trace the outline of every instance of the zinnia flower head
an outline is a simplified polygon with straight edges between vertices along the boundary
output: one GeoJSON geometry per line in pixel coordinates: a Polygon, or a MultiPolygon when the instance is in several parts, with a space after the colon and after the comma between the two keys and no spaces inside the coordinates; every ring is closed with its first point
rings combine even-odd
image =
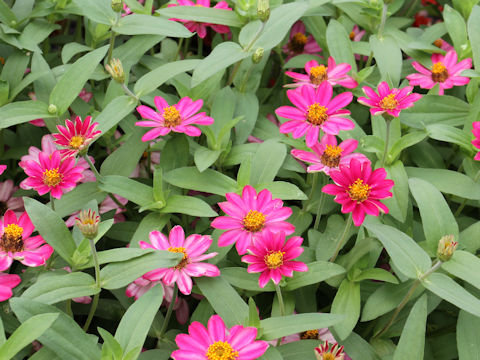
{"type": "Polygon", "coordinates": [[[311,35],[306,36],[306,27],[302,21],[298,20],[298,21],[294,23],[291,29],[288,43],[283,46],[282,49],[284,53],[288,54],[287,60],[294,56],[302,54],[315,54],[322,51],[315,40],[311,35]]]}
{"type": "Polygon", "coordinates": [[[79,230],[81,231],[82,235],[89,239],[94,239],[98,232],[98,228],[100,221],[100,217],[93,209],[84,210],[80,211],[79,216],[75,218],[75,223],[79,230]]]}
{"type": "Polygon", "coordinates": [[[0,302],[9,299],[12,295],[12,289],[18,285],[21,281],[21,277],[15,274],[1,273],[0,274],[0,302]]]}
{"type": "Polygon", "coordinates": [[[23,265],[34,267],[44,265],[46,261],[54,251],[50,245],[46,244],[42,237],[39,235],[31,237],[34,227],[27,213],[23,213],[18,219],[16,215],[13,211],[9,210],[5,214],[3,220],[0,224],[1,237],[0,240],[0,272],[8,269],[14,260],[19,260],[23,265]]]}
{"type": "Polygon", "coordinates": [[[142,121],[136,122],[136,126],[151,127],[155,128],[143,135],[142,141],[146,142],[167,134],[171,131],[179,133],[184,133],[189,136],[198,136],[202,133],[199,128],[192,126],[192,124],[203,125],[211,125],[215,120],[208,116],[204,112],[196,114],[203,107],[203,100],[198,100],[194,101],[188,97],[183,97],[177,104],[169,106],[165,99],[157,95],[154,100],[158,112],[147,106],[141,105],[137,107],[137,110],[144,119],[148,119],[151,121],[142,121]]]}
{"type": "MultiPolygon", "coordinates": [[[[471,142],[474,147],[478,149],[480,149],[480,121],[478,121],[472,123],[473,127],[472,132],[474,135],[475,139],[471,142]]],[[[480,160],[480,151],[475,155],[474,160],[480,160]]]]}
{"type": "Polygon", "coordinates": [[[313,152],[296,149],[291,150],[291,154],[299,160],[312,164],[307,168],[307,172],[317,172],[321,171],[328,175],[329,175],[331,169],[338,169],[339,165],[349,164],[351,159],[355,158],[361,162],[371,162],[364,154],[352,152],[358,147],[358,141],[354,139],[348,139],[343,141],[339,144],[337,144],[337,138],[333,135],[325,134],[319,143],[317,142],[311,149],[313,152]]]}
{"type": "Polygon", "coordinates": [[[344,360],[345,356],[345,354],[343,350],[344,346],[339,346],[338,343],[333,344],[331,347],[327,340],[324,344],[320,344],[319,347],[318,347],[314,349],[315,355],[318,360],[344,360]]]}
{"type": "Polygon", "coordinates": [[[386,113],[397,118],[399,115],[401,110],[412,107],[416,101],[417,101],[423,96],[416,93],[410,94],[414,86],[407,86],[400,89],[392,88],[391,90],[387,82],[381,82],[378,86],[378,94],[371,88],[365,85],[362,89],[367,97],[359,97],[357,102],[370,107],[370,111],[372,115],[380,115],[386,113]]]}
{"type": "Polygon", "coordinates": [[[332,85],[324,80],[316,89],[309,86],[302,86],[297,89],[287,91],[287,97],[297,107],[287,106],[280,106],[275,112],[278,116],[286,118],[291,120],[282,124],[280,128],[280,133],[292,133],[292,138],[299,138],[306,134],[306,143],[308,147],[313,147],[319,138],[320,130],[327,134],[336,135],[342,130],[350,130],[354,128],[354,123],[343,116],[350,115],[350,111],[341,108],[346,106],[353,100],[353,94],[350,92],[345,92],[338,95],[332,99],[333,91],[332,85]]]}
{"type": "Polygon", "coordinates": [[[101,134],[101,131],[95,130],[99,123],[91,123],[91,116],[87,116],[83,121],[78,115],[73,123],[69,118],[65,122],[65,126],[57,125],[57,130],[60,132],[52,135],[56,138],[55,143],[63,147],[60,151],[63,156],[75,156],[80,152],[87,149],[92,140],[101,134]]]}
{"type": "Polygon", "coordinates": [[[257,334],[257,329],[253,327],[245,327],[241,325],[236,325],[229,329],[225,325],[221,317],[217,315],[213,315],[208,322],[207,328],[199,322],[195,321],[188,327],[189,334],[181,334],[177,335],[175,340],[179,349],[173,352],[170,356],[175,360],[190,360],[194,359],[217,360],[252,360],[260,358],[266,351],[268,347],[268,343],[264,341],[255,341],[257,334]]]}
{"type": "Polygon", "coordinates": [[[362,38],[366,32],[365,30],[360,30],[359,26],[356,24],[355,24],[352,29],[352,30],[349,35],[350,40],[353,41],[361,41],[362,38]]]}
{"type": "Polygon", "coordinates": [[[203,277],[201,276],[214,277],[220,275],[220,271],[214,264],[200,262],[213,257],[218,253],[203,254],[208,250],[212,242],[212,238],[207,235],[201,235],[195,234],[191,235],[186,238],[183,228],[177,225],[170,230],[169,239],[159,231],[152,231],[149,235],[150,243],[140,241],[139,244],[141,248],[145,249],[149,248],[169,251],[175,253],[183,253],[183,258],[179,264],[169,268],[161,268],[153,270],[143,275],[143,277],[151,281],[157,281],[162,280],[166,285],[171,286],[176,282],[180,291],[186,295],[190,295],[193,285],[191,277],[203,277]]]}
{"type": "Polygon", "coordinates": [[[83,168],[75,164],[75,157],[69,157],[62,159],[59,151],[56,151],[49,155],[43,152],[38,153],[39,162],[30,160],[22,163],[25,172],[29,177],[21,182],[20,187],[23,189],[35,189],[41,196],[49,192],[56,200],[61,198],[62,194],[67,192],[75,188],[77,183],[82,177],[83,168]]]}
{"type": "Polygon", "coordinates": [[[323,82],[328,81],[333,86],[338,84],[346,88],[355,88],[358,84],[352,77],[346,74],[351,70],[351,65],[346,63],[341,63],[337,65],[333,57],[329,57],[328,62],[328,66],[321,65],[315,60],[308,61],[305,65],[305,69],[306,75],[290,71],[285,72],[286,75],[294,79],[294,83],[283,86],[286,87],[298,87],[304,85],[311,86],[315,88],[323,82]]]}
{"type": "Polygon", "coordinates": [[[434,45],[443,50],[447,52],[455,49],[454,48],[454,47],[446,41],[440,38],[433,42],[433,46],[434,45]]]}
{"type": "Polygon", "coordinates": [[[226,246],[236,243],[236,247],[239,254],[245,254],[248,247],[254,244],[257,238],[263,235],[265,231],[277,232],[282,231],[287,235],[291,234],[295,231],[295,227],[291,224],[285,221],[292,214],[292,210],[287,207],[283,207],[283,202],[279,199],[272,199],[272,194],[268,189],[264,189],[257,194],[256,190],[250,185],[246,185],[243,190],[241,198],[237,193],[227,193],[226,196],[227,201],[218,203],[221,208],[228,216],[220,216],[214,219],[210,226],[219,229],[228,229],[219,237],[218,246],[226,246]]]}
{"type": "Polygon", "coordinates": [[[432,65],[429,69],[419,63],[414,61],[412,65],[419,73],[410,74],[406,77],[409,81],[409,84],[413,86],[417,85],[424,89],[432,89],[437,83],[439,86],[439,95],[443,95],[445,89],[449,89],[455,86],[462,86],[468,84],[470,79],[464,76],[460,76],[461,71],[472,68],[472,59],[470,58],[465,59],[457,63],[457,53],[453,50],[449,50],[445,56],[441,54],[433,54],[431,58],[432,65]]]}
{"type": "Polygon", "coordinates": [[[343,205],[341,209],[342,213],[348,213],[352,212],[353,221],[356,226],[360,226],[363,222],[366,214],[377,216],[379,215],[379,209],[386,213],[390,210],[378,200],[394,196],[389,190],[393,187],[394,183],[391,179],[386,179],[387,174],[384,168],[380,168],[372,171],[370,163],[365,162],[361,162],[356,159],[352,159],[349,165],[340,165],[338,170],[331,170],[330,175],[335,184],[326,184],[322,189],[323,192],[335,196],[334,200],[338,203],[343,205]]]}
{"type": "MultiPolygon", "coordinates": [[[[227,27],[229,26],[216,24],[199,22],[189,20],[185,20],[181,19],[171,18],[170,20],[178,21],[183,23],[186,28],[191,32],[197,32],[198,36],[202,39],[206,37],[207,33],[207,27],[211,27],[214,31],[220,34],[229,33],[231,28],[227,27]]],[[[197,0],[195,4],[193,1],[187,0],[177,0],[178,4],[168,4],[167,7],[180,6],[190,6],[203,7],[210,8],[210,0],[197,0]]],[[[228,5],[227,1],[220,1],[212,8],[228,10],[232,10],[228,5]]]]}

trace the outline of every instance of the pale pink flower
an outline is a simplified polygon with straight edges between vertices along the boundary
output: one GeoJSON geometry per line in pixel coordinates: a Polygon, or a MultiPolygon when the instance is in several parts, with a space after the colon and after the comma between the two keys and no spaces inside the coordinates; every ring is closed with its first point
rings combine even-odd
{"type": "MultiPolygon", "coordinates": [[[[114,223],[124,222],[126,217],[122,214],[127,210],[121,207],[116,203],[108,196],[99,204],[99,215],[104,214],[110,211],[115,210],[114,223]]],[[[65,222],[66,226],[70,227],[75,225],[75,219],[80,212],[79,210],[71,215],[65,222]]],[[[115,197],[122,205],[126,205],[128,201],[127,199],[117,195],[115,197]]]]}
{"type": "Polygon", "coordinates": [[[126,289],[126,296],[129,297],[134,297],[135,300],[137,300],[142,296],[149,290],[158,284],[159,284],[163,287],[164,287],[161,281],[151,281],[142,276],[141,276],[128,285],[126,289]]]}
{"type": "Polygon", "coordinates": [[[0,301],[4,301],[12,297],[12,289],[18,285],[21,281],[21,277],[15,274],[1,273],[0,274],[0,301]]]}
{"type": "MultiPolygon", "coordinates": [[[[471,142],[474,147],[478,149],[480,149],[480,121],[477,121],[472,123],[473,129],[472,128],[472,132],[474,135],[475,139],[471,142]]],[[[480,151],[475,155],[474,160],[480,160],[480,151]]]]}
{"type": "Polygon", "coordinates": [[[289,41],[282,48],[284,53],[288,54],[287,60],[294,56],[302,54],[315,54],[321,52],[322,50],[318,45],[312,35],[306,35],[306,28],[304,24],[301,20],[294,23],[291,29],[289,37],[289,41]]]}
{"type": "Polygon", "coordinates": [[[89,92],[87,92],[85,88],[83,89],[82,89],[78,96],[80,98],[84,101],[88,103],[92,98],[93,97],[93,93],[89,92]]]}
{"type": "Polygon", "coordinates": [[[24,210],[23,198],[19,197],[13,197],[13,194],[19,189],[16,187],[11,179],[9,179],[4,182],[0,182],[0,216],[3,217],[4,213],[9,209],[15,212],[19,217],[24,210]]]}
{"type": "Polygon", "coordinates": [[[69,118],[65,122],[65,126],[57,125],[58,133],[53,134],[56,144],[64,148],[60,150],[62,156],[76,156],[78,153],[88,149],[89,144],[97,137],[101,134],[101,131],[95,130],[99,123],[91,123],[91,116],[87,116],[83,121],[78,115],[73,123],[69,118]]]}
{"type": "Polygon", "coordinates": [[[320,344],[319,347],[318,347],[314,349],[315,355],[318,360],[344,360],[345,358],[345,354],[343,350],[344,348],[343,346],[339,346],[338,343],[334,343],[331,347],[330,344],[326,340],[324,344],[320,344]]]}

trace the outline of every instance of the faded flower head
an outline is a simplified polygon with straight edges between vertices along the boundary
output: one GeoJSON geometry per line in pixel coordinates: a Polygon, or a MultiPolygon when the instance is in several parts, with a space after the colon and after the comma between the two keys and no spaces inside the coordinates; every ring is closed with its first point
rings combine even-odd
{"type": "Polygon", "coordinates": [[[122,63],[119,59],[112,58],[109,64],[105,65],[106,70],[107,70],[114,80],[115,81],[121,84],[123,84],[125,80],[125,75],[122,63]]]}
{"type": "Polygon", "coordinates": [[[437,251],[437,257],[440,261],[444,262],[450,260],[458,244],[458,242],[454,240],[454,235],[444,235],[439,241],[437,251]]]}
{"type": "Polygon", "coordinates": [[[79,214],[75,219],[75,223],[81,232],[86,238],[91,239],[95,238],[98,232],[98,228],[100,219],[96,212],[91,209],[87,210],[82,210],[79,214]]]}

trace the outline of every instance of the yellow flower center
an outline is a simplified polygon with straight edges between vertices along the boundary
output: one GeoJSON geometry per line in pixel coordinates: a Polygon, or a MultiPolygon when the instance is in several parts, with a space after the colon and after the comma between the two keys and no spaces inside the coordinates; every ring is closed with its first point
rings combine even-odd
{"type": "Polygon", "coordinates": [[[308,105],[307,113],[306,118],[307,116],[307,121],[313,125],[317,125],[317,126],[321,125],[326,121],[328,117],[327,113],[328,109],[324,106],[317,104],[319,103],[315,103],[309,106],[308,105]]]}
{"type": "Polygon", "coordinates": [[[53,187],[57,186],[62,181],[63,177],[64,176],[60,173],[58,168],[53,168],[55,169],[45,170],[43,173],[43,183],[48,186],[53,187]]]}
{"type": "Polygon", "coordinates": [[[293,36],[288,45],[289,48],[292,52],[297,53],[302,53],[307,42],[307,37],[305,34],[298,32],[293,36]]]}
{"type": "Polygon", "coordinates": [[[335,168],[338,167],[341,159],[341,155],[343,150],[341,147],[332,145],[326,145],[326,147],[323,154],[322,153],[321,160],[322,164],[331,168],[335,168]]]}
{"type": "Polygon", "coordinates": [[[70,141],[69,146],[74,149],[79,149],[84,143],[84,138],[81,136],[75,135],[77,136],[73,136],[70,141]]]}
{"type": "Polygon", "coordinates": [[[275,251],[265,255],[264,260],[265,263],[269,269],[276,269],[283,265],[284,256],[285,252],[277,251],[275,251]]]}
{"type": "Polygon", "coordinates": [[[389,94],[382,99],[379,104],[382,109],[389,110],[395,109],[398,105],[398,101],[395,98],[395,94],[389,94]]]}
{"type": "Polygon", "coordinates": [[[349,186],[348,193],[351,199],[360,203],[366,200],[368,197],[371,189],[369,185],[364,183],[362,179],[357,179],[354,183],[349,186]]]}
{"type": "Polygon", "coordinates": [[[23,250],[24,245],[22,236],[23,232],[23,228],[16,224],[9,224],[4,228],[4,232],[0,240],[0,247],[3,251],[8,252],[19,252],[23,250]]]}
{"type": "Polygon", "coordinates": [[[184,247],[170,247],[167,249],[169,252],[176,253],[183,253],[183,257],[179,264],[177,264],[177,265],[173,267],[178,270],[184,268],[188,263],[188,256],[184,247]]]}
{"type": "Polygon", "coordinates": [[[318,85],[322,83],[324,81],[328,79],[327,70],[329,69],[323,65],[319,65],[319,66],[312,67],[310,70],[310,80],[313,84],[318,85]]]}
{"type": "Polygon", "coordinates": [[[354,40],[355,35],[354,31],[351,31],[349,35],[350,40],[354,40]]]}
{"type": "Polygon", "coordinates": [[[252,232],[257,232],[261,230],[264,226],[265,224],[266,218],[264,214],[258,211],[254,210],[250,210],[244,218],[243,221],[243,225],[245,229],[246,230],[252,232]]]}
{"type": "Polygon", "coordinates": [[[443,41],[442,39],[438,39],[436,40],[435,40],[433,44],[439,48],[441,48],[442,44],[443,46],[443,41]]]}
{"type": "Polygon", "coordinates": [[[318,329],[314,329],[316,330],[308,330],[301,334],[301,339],[318,339],[319,332],[318,329]]]}
{"type": "Polygon", "coordinates": [[[334,355],[330,352],[328,353],[326,353],[322,355],[322,360],[335,360],[335,355],[334,355]]]}
{"type": "Polygon", "coordinates": [[[163,109],[164,110],[163,114],[164,120],[164,126],[167,127],[175,127],[181,124],[181,118],[180,113],[176,108],[175,106],[170,106],[163,109]]]}
{"type": "Polygon", "coordinates": [[[233,349],[231,345],[228,342],[218,341],[209,346],[205,355],[208,360],[234,360],[239,357],[239,353],[233,349]]]}
{"type": "Polygon", "coordinates": [[[432,74],[431,76],[433,81],[438,82],[444,82],[448,79],[449,75],[448,71],[444,64],[441,63],[441,62],[437,62],[432,65],[432,74]]]}

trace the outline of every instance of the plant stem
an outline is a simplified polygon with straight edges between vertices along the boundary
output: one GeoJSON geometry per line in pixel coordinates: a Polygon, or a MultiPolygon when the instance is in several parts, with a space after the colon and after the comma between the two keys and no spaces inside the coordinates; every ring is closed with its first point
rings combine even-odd
{"type": "Polygon", "coordinates": [[[50,204],[53,211],[55,211],[54,199],[50,191],[50,204]]]}
{"type": "Polygon", "coordinates": [[[385,119],[386,121],[386,130],[385,145],[384,150],[380,164],[380,167],[383,167],[387,156],[389,143],[390,133],[390,126],[391,120],[389,119],[385,119]]]}
{"type": "Polygon", "coordinates": [[[66,304],[66,311],[67,315],[69,315],[72,319],[74,318],[72,309],[71,304],[72,300],[71,299],[67,299],[66,304]]]}
{"type": "Polygon", "coordinates": [[[184,38],[180,38],[177,48],[177,50],[175,56],[174,61],[176,61],[180,52],[183,42],[184,38]]]}
{"type": "MultiPolygon", "coordinates": [[[[454,214],[454,217],[458,217],[466,205],[468,199],[464,199],[460,206],[459,207],[454,214]]],[[[474,179],[472,180],[476,183],[479,180],[480,176],[480,170],[479,170],[476,175],[474,179]]]]}
{"type": "MultiPolygon", "coordinates": [[[[279,305],[280,312],[281,316],[285,316],[286,315],[284,303],[282,293],[280,288],[278,284],[275,284],[275,288],[279,305]]],[[[279,346],[281,342],[282,338],[281,336],[280,338],[278,338],[276,346],[279,346]]]]}
{"type": "Polygon", "coordinates": [[[230,86],[233,82],[240,66],[241,65],[241,61],[237,61],[239,62],[235,63],[234,67],[228,81],[227,86],[230,86]]]}
{"type": "Polygon", "coordinates": [[[352,214],[351,212],[348,218],[343,232],[341,236],[337,241],[337,245],[334,254],[330,260],[328,261],[333,262],[334,262],[340,251],[343,244],[346,239],[347,235],[349,232],[353,221],[352,220],[352,214]]]}
{"type": "Polygon", "coordinates": [[[177,296],[178,290],[178,286],[176,282],[175,282],[174,286],[172,299],[167,311],[162,327],[158,336],[158,338],[162,338],[167,328],[173,309],[177,296]]]}
{"type": "Polygon", "coordinates": [[[313,197],[313,196],[318,178],[318,172],[314,172],[316,173],[313,173],[311,189],[307,199],[304,205],[302,210],[308,211],[308,207],[313,197]]]}
{"type": "MultiPolygon", "coordinates": [[[[111,28],[110,42],[108,52],[107,63],[111,63],[110,62],[112,58],[113,51],[115,42],[115,38],[117,34],[111,28]]],[[[117,25],[121,15],[119,14],[121,13],[117,13],[116,17],[116,21],[114,25],[114,26],[117,25]]]]}
{"type": "Polygon", "coordinates": [[[388,5],[386,4],[383,5],[381,21],[378,31],[378,38],[382,38],[383,37],[383,33],[387,17],[387,15],[388,5]]]}
{"type": "Polygon", "coordinates": [[[365,68],[369,67],[369,65],[370,67],[373,59],[373,52],[370,52],[369,56],[365,65],[365,68]]]}
{"type": "Polygon", "coordinates": [[[138,101],[139,101],[139,98],[129,89],[128,88],[123,82],[121,85],[126,94],[132,97],[138,101]]]}
{"type": "Polygon", "coordinates": [[[101,289],[100,276],[100,267],[98,257],[95,246],[95,243],[93,239],[89,239],[93,259],[94,263],[95,272],[96,286],[100,291],[96,294],[94,296],[90,310],[87,319],[83,328],[84,331],[87,331],[93,318],[95,312],[98,305],[99,297],[101,289]]]}
{"type": "Polygon", "coordinates": [[[197,48],[197,53],[199,56],[203,56],[203,42],[202,37],[201,39],[198,35],[197,40],[198,40],[197,45],[198,43],[197,48]]]}
{"type": "Polygon", "coordinates": [[[315,220],[313,229],[317,230],[321,219],[321,213],[323,209],[324,201],[325,203],[326,194],[323,192],[321,192],[320,198],[318,203],[317,208],[315,220]]]}

